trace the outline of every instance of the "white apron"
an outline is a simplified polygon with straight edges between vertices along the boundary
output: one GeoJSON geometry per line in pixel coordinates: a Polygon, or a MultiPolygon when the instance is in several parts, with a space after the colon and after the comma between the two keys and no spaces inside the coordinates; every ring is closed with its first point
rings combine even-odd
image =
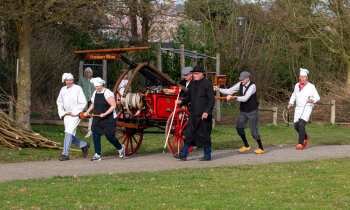
{"type": "Polygon", "coordinates": [[[74,117],[70,116],[65,116],[66,113],[71,113],[74,115],[79,115],[79,113],[83,111],[87,103],[85,96],[81,87],[73,84],[70,88],[67,88],[67,86],[62,87],[58,97],[57,99],[58,113],[60,117],[60,118],[64,117],[64,120],[65,132],[74,135],[76,134],[76,129],[79,123],[80,123],[80,119],[78,116],[74,117]]]}
{"type": "Polygon", "coordinates": [[[294,123],[299,121],[299,119],[303,119],[304,121],[308,122],[309,119],[311,115],[313,108],[312,106],[306,105],[305,107],[301,107],[299,106],[295,107],[294,119],[294,123]]]}

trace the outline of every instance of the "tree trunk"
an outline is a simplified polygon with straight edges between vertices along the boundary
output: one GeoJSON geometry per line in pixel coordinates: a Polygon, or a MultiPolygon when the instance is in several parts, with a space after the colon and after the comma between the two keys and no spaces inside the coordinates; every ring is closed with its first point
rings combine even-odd
{"type": "Polygon", "coordinates": [[[138,3],[137,0],[128,0],[129,14],[130,24],[131,36],[132,36],[130,40],[131,40],[131,44],[137,46],[139,42],[138,28],[137,21],[137,7],[138,3]]]}
{"type": "Polygon", "coordinates": [[[148,45],[149,31],[149,20],[148,18],[144,18],[142,21],[142,33],[141,44],[142,46],[146,46],[148,45]]]}
{"type": "Polygon", "coordinates": [[[5,41],[6,37],[5,27],[5,23],[2,19],[0,22],[0,37],[1,41],[0,46],[1,48],[0,53],[3,59],[5,59],[6,55],[5,41]]]}
{"type": "Polygon", "coordinates": [[[347,74],[347,78],[346,85],[350,87],[350,56],[346,55],[342,57],[344,57],[344,59],[346,66],[347,74]]]}
{"type": "Polygon", "coordinates": [[[23,127],[29,129],[31,128],[30,123],[31,98],[31,23],[29,18],[25,18],[22,22],[18,23],[19,52],[19,69],[18,74],[17,93],[16,112],[15,119],[18,124],[23,127]]]}
{"type": "Polygon", "coordinates": [[[141,45],[144,46],[148,45],[148,43],[149,33],[150,27],[151,7],[149,0],[142,0],[141,5],[140,11],[141,17],[142,32],[141,37],[141,45]]]}

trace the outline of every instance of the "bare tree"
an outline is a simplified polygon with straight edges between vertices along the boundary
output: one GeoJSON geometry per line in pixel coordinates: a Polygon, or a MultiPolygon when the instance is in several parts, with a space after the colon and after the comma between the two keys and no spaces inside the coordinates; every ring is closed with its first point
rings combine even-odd
{"type": "Polygon", "coordinates": [[[147,45],[149,40],[152,35],[157,30],[154,30],[155,26],[160,23],[159,18],[165,15],[168,15],[169,9],[173,4],[173,0],[124,0],[120,1],[112,1],[111,5],[113,5],[109,11],[109,17],[111,21],[110,31],[114,35],[130,41],[131,45],[147,45]]]}
{"type": "Polygon", "coordinates": [[[277,0],[267,7],[272,11],[268,14],[273,18],[273,21],[279,23],[275,26],[280,26],[292,34],[305,39],[319,40],[330,51],[340,56],[345,64],[347,75],[346,84],[350,86],[350,1],[346,0],[310,0],[306,1],[286,0],[277,0]]]}
{"type": "Polygon", "coordinates": [[[22,0],[18,1],[6,0],[0,0],[0,16],[6,16],[14,20],[17,26],[18,33],[19,49],[18,55],[19,57],[19,70],[17,88],[16,117],[15,118],[17,123],[25,128],[30,128],[31,95],[31,59],[32,49],[31,44],[33,31],[37,27],[41,27],[47,23],[66,24],[71,24],[80,27],[86,31],[92,30],[96,28],[96,23],[103,19],[103,9],[104,1],[80,0],[59,0],[55,1],[47,0],[22,0]]]}

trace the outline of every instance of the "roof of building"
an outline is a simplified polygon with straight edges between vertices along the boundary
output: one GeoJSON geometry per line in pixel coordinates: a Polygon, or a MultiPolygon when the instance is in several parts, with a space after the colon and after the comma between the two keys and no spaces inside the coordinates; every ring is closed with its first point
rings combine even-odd
{"type": "MultiPolygon", "coordinates": [[[[184,50],[185,57],[197,58],[201,59],[205,58],[209,58],[216,59],[216,57],[209,56],[204,54],[199,53],[188,50],[184,50]]],[[[161,48],[162,51],[167,51],[173,53],[180,54],[180,49],[168,48],[161,48]]]]}

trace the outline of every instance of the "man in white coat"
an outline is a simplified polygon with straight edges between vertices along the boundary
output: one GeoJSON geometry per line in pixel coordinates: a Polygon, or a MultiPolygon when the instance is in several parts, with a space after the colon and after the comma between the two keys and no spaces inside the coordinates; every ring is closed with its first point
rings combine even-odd
{"type": "Polygon", "coordinates": [[[76,130],[79,123],[80,122],[79,113],[83,111],[87,103],[85,96],[81,87],[74,84],[74,78],[72,74],[68,73],[64,73],[62,77],[62,83],[66,83],[66,86],[62,87],[58,96],[57,101],[58,113],[60,118],[64,117],[65,134],[64,143],[64,148],[61,157],[58,159],[61,161],[69,160],[69,152],[72,142],[78,147],[82,149],[83,157],[86,158],[88,154],[88,151],[90,144],[80,139],[76,134],[76,130]]]}
{"type": "Polygon", "coordinates": [[[300,68],[300,74],[299,78],[300,82],[295,85],[294,90],[287,107],[289,109],[294,103],[296,100],[296,104],[294,116],[294,127],[299,134],[299,141],[296,147],[297,150],[300,150],[306,147],[309,137],[306,133],[305,127],[310,117],[313,108],[315,103],[316,103],[321,99],[314,85],[308,82],[308,76],[309,71],[306,69],[300,68]]]}

